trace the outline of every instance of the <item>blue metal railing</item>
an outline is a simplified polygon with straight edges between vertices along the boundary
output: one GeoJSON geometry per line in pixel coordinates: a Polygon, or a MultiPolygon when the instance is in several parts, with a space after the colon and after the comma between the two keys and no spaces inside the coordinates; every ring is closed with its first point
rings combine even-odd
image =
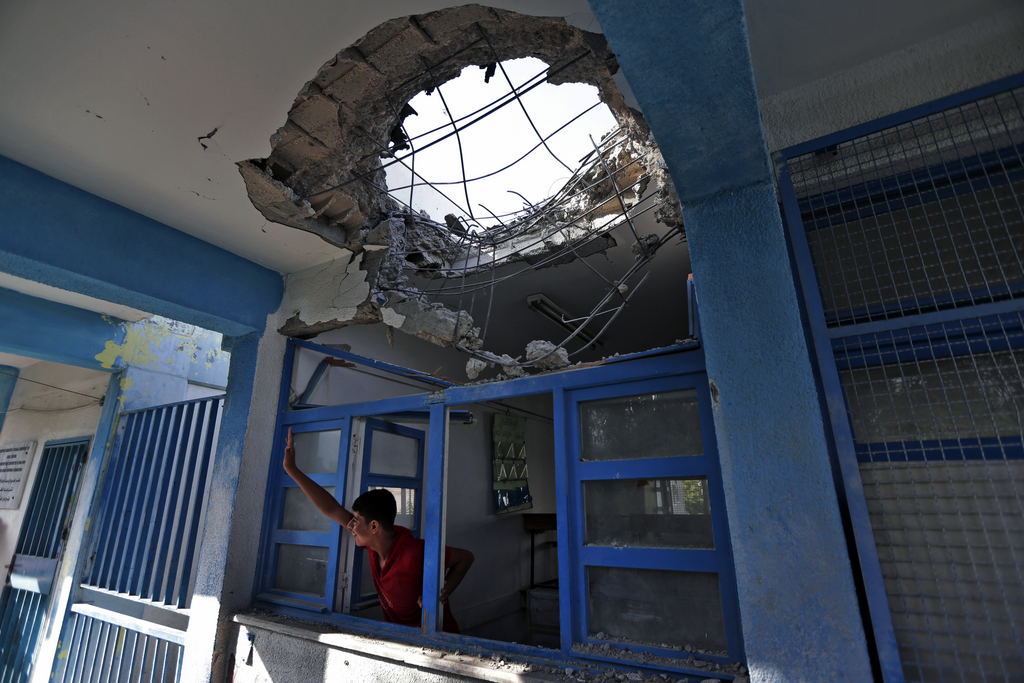
{"type": "Polygon", "coordinates": [[[212,465],[216,431],[223,398],[217,397],[165,406],[122,416],[124,425],[109,463],[91,569],[84,585],[184,608],[189,605],[190,585],[194,572],[207,483],[212,465]]]}

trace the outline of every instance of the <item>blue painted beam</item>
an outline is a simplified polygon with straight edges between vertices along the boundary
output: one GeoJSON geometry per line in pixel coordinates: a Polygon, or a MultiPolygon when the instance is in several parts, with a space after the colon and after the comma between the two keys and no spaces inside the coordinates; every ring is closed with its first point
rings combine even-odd
{"type": "Polygon", "coordinates": [[[4,365],[0,365],[0,434],[2,434],[2,428],[6,416],[6,412],[10,406],[10,401],[17,383],[17,379],[20,372],[18,368],[4,365]]]}
{"type": "Polygon", "coordinates": [[[0,334],[0,351],[42,360],[98,370],[115,370],[123,367],[123,363],[105,368],[97,356],[104,352],[108,343],[118,345],[124,342],[128,325],[122,320],[0,288],[0,320],[4,321],[0,334]]]}
{"type": "Polygon", "coordinates": [[[652,129],[681,198],[701,316],[701,324],[735,564],[745,649],[752,680],[871,680],[872,672],[829,463],[825,434],[759,114],[741,0],[655,0],[641,8],[612,0],[589,1],[652,129]]]}
{"type": "Polygon", "coordinates": [[[592,7],[664,155],[682,203],[770,178],[770,166],[761,125],[741,0],[655,0],[640,7],[615,0],[589,0],[592,7]]]}
{"type": "Polygon", "coordinates": [[[0,233],[0,270],[23,278],[135,308],[235,336],[265,328],[267,315],[279,307],[283,291],[282,275],[243,258],[18,163],[0,155],[0,211],[5,225],[0,233]]]}

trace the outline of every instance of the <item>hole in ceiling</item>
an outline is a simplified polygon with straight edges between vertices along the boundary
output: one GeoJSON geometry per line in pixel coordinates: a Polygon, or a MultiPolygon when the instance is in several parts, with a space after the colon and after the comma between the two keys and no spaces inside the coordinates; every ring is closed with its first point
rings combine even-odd
{"type": "MultiPolygon", "coordinates": [[[[626,106],[612,78],[618,66],[603,37],[552,20],[472,5],[388,21],[326,63],[299,95],[285,123],[271,138],[271,156],[238,163],[253,204],[270,220],[314,233],[346,252],[332,263],[290,276],[284,305],[295,312],[280,332],[304,338],[347,325],[380,322],[431,342],[468,352],[473,369],[500,366],[507,375],[519,375],[527,368],[558,368],[599,343],[651,274],[650,261],[664,245],[685,241],[677,198],[660,154],[640,113],[626,106]],[[515,282],[535,278],[544,267],[572,263],[578,274],[557,293],[547,289],[548,299],[572,313],[538,326],[561,335],[554,343],[536,339],[518,353],[487,334],[502,324],[515,282]],[[616,247],[617,257],[594,258],[616,247]]],[[[525,301],[539,289],[516,294],[518,306],[540,320],[525,301]]],[[[681,300],[685,271],[676,287],[681,300]]]]}

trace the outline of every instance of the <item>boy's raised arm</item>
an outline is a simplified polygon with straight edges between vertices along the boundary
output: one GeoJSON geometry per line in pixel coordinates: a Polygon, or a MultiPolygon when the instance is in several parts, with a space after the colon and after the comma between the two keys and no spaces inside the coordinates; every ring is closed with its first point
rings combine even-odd
{"type": "Polygon", "coordinates": [[[326,516],[346,528],[353,516],[351,512],[341,506],[333,496],[299,469],[295,462],[295,453],[293,436],[291,427],[289,426],[283,463],[286,473],[291,476],[314,505],[326,516]]]}

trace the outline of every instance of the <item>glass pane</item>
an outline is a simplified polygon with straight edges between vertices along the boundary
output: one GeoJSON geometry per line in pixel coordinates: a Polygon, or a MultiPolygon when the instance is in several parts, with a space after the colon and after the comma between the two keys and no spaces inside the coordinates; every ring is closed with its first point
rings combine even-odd
{"type": "MultiPolygon", "coordinates": [[[[281,529],[300,531],[314,531],[321,532],[330,531],[331,525],[331,520],[322,514],[302,491],[299,487],[289,487],[285,489],[281,529]]],[[[334,487],[324,487],[333,497],[334,487]]]]}
{"type": "Polygon", "coordinates": [[[416,499],[416,489],[410,488],[382,487],[378,486],[369,486],[367,490],[372,490],[384,488],[392,493],[396,500],[397,512],[394,524],[411,529],[416,528],[417,524],[415,503],[416,499]]]}
{"type": "Polygon", "coordinates": [[[585,402],[579,404],[580,416],[581,461],[596,461],[698,455],[703,454],[696,389],[689,389],[664,393],[646,394],[585,402]]]}
{"type": "Polygon", "coordinates": [[[275,584],[275,588],[292,592],[303,593],[319,597],[324,597],[328,562],[328,548],[324,547],[278,544],[278,560],[275,584]]]}
{"type": "Polygon", "coordinates": [[[372,430],[372,452],[370,462],[370,472],[374,474],[415,477],[418,475],[418,464],[419,440],[414,438],[384,431],[372,430]]]}
{"type": "Polygon", "coordinates": [[[610,640],[620,640],[675,647],[687,645],[726,656],[727,646],[718,578],[717,574],[628,568],[587,567],[589,636],[610,640]]]}
{"type": "Polygon", "coordinates": [[[341,430],[329,430],[331,431],[294,433],[294,441],[296,456],[296,463],[300,470],[307,474],[334,473],[337,469],[341,438],[341,430]]]}
{"type": "Polygon", "coordinates": [[[706,477],[691,478],[583,481],[585,508],[585,542],[590,545],[622,547],[675,548],[715,548],[706,477]]]}
{"type": "Polygon", "coordinates": [[[372,578],[372,571],[370,561],[369,550],[357,549],[361,555],[357,561],[361,562],[360,585],[359,597],[376,597],[376,590],[372,578]]]}

